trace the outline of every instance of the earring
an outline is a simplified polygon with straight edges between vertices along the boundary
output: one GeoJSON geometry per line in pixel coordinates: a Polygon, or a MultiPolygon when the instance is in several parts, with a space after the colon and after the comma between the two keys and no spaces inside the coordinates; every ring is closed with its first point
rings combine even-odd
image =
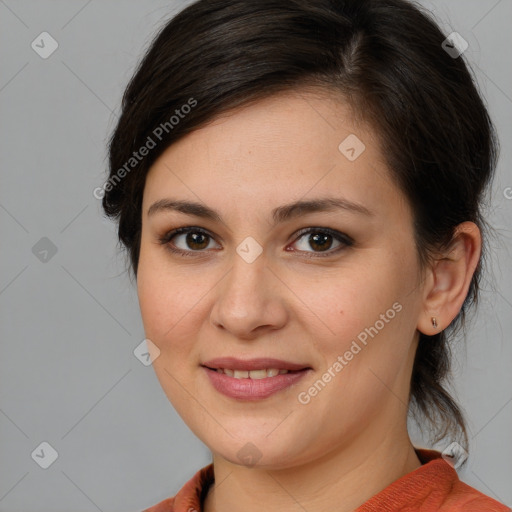
{"type": "Polygon", "coordinates": [[[432,324],[434,328],[438,328],[436,327],[438,326],[436,317],[431,317],[432,324]]]}

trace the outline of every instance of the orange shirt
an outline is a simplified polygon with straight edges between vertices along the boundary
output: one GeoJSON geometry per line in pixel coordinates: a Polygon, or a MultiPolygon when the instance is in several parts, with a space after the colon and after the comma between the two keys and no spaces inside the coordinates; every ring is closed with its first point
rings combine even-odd
{"type": "MultiPolygon", "coordinates": [[[[510,508],[487,496],[459,480],[457,473],[451,465],[443,459],[440,453],[433,450],[415,449],[422,466],[398,479],[359,507],[353,512],[512,512],[510,508]]],[[[180,490],[175,497],[168,498],[142,512],[202,512],[202,502],[207,493],[209,485],[214,481],[213,463],[197,472],[180,490]]]]}

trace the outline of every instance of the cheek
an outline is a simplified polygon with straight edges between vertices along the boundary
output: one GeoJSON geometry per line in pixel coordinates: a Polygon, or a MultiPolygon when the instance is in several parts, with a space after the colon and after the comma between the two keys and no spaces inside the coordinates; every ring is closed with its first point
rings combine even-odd
{"type": "Polygon", "coordinates": [[[185,419],[186,417],[187,404],[190,405],[190,393],[197,394],[190,373],[189,364],[198,359],[194,352],[196,346],[194,341],[198,336],[197,331],[199,324],[197,317],[198,303],[201,293],[189,284],[187,289],[185,281],[162,268],[162,261],[158,265],[155,258],[144,257],[141,253],[137,281],[137,291],[145,335],[158,349],[158,355],[153,361],[152,366],[161,385],[169,400],[185,419]]]}
{"type": "Polygon", "coordinates": [[[175,290],[181,285],[177,282],[158,278],[154,279],[146,274],[138,283],[138,295],[141,314],[146,336],[154,341],[160,347],[172,343],[184,326],[189,325],[190,320],[193,316],[193,310],[188,305],[190,297],[175,290]]]}
{"type": "Polygon", "coordinates": [[[164,335],[179,318],[181,301],[179,295],[180,285],[162,266],[162,262],[158,260],[152,249],[146,248],[146,244],[142,243],[139,261],[137,280],[137,291],[140,309],[146,335],[150,339],[154,338],[154,342],[160,346],[164,335]]]}
{"type": "MultiPolygon", "coordinates": [[[[316,301],[317,308],[335,333],[345,332],[364,327],[378,319],[379,315],[391,307],[401,294],[396,272],[392,265],[386,265],[381,268],[376,264],[369,264],[365,262],[360,268],[355,266],[347,269],[340,269],[337,276],[331,279],[327,276],[323,286],[314,289],[318,290],[323,287],[324,293],[312,300],[316,301]]],[[[311,295],[311,291],[307,292],[311,295]]]]}
{"type": "Polygon", "coordinates": [[[137,281],[137,291],[142,319],[146,336],[158,346],[164,356],[166,352],[178,353],[190,351],[195,345],[193,341],[198,337],[198,330],[204,322],[206,300],[204,296],[212,285],[208,283],[205,275],[191,273],[190,269],[185,271],[175,267],[168,269],[160,254],[152,254],[141,252],[137,281]]]}
{"type": "Polygon", "coordinates": [[[410,339],[409,327],[405,317],[410,316],[408,306],[414,296],[415,268],[413,262],[396,257],[389,251],[375,251],[371,258],[365,260],[365,265],[360,268],[355,266],[346,271],[341,270],[335,279],[326,279],[323,286],[318,286],[316,290],[324,289],[324,293],[320,295],[307,292],[316,305],[315,308],[322,323],[330,328],[322,329],[326,334],[324,338],[325,355],[328,366],[333,363],[338,355],[343,355],[348,350],[347,357],[352,358],[351,352],[357,353],[352,359],[362,360],[369,356],[368,352],[373,352],[380,357],[387,357],[387,353],[397,350],[410,339]]]}

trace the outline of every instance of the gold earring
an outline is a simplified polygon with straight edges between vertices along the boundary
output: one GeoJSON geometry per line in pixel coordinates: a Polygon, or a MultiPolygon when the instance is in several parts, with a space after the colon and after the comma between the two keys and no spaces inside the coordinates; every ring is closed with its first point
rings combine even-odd
{"type": "Polygon", "coordinates": [[[438,328],[436,327],[438,326],[436,317],[431,317],[432,324],[434,328],[438,328]]]}

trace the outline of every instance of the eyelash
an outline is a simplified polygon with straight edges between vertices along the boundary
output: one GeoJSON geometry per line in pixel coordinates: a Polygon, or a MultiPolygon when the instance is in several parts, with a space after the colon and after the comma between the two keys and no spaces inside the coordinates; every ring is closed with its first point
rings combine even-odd
{"type": "MultiPolygon", "coordinates": [[[[329,257],[353,245],[355,240],[345,234],[329,228],[323,228],[317,227],[315,228],[305,228],[297,233],[294,243],[307,234],[317,233],[327,234],[331,236],[343,245],[333,250],[329,250],[324,252],[297,251],[309,254],[306,258],[329,257]]],[[[176,235],[183,234],[187,234],[191,232],[204,234],[211,239],[215,239],[208,232],[201,228],[193,226],[178,228],[166,233],[158,239],[159,243],[172,253],[187,257],[197,257],[197,253],[201,254],[205,250],[195,251],[185,251],[172,246],[171,241],[176,235]]]]}

